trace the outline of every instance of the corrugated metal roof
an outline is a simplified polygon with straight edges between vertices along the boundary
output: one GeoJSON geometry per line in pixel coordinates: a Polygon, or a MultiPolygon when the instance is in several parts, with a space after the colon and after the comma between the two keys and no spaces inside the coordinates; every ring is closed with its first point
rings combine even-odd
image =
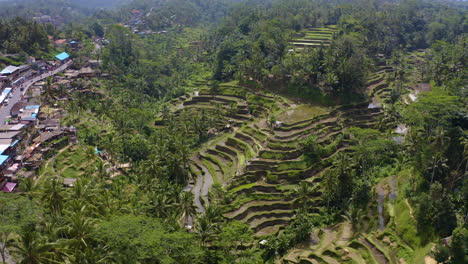
{"type": "Polygon", "coordinates": [[[3,165],[9,158],[9,156],[5,155],[0,155],[0,165],[3,165]]]}
{"type": "Polygon", "coordinates": [[[59,60],[62,61],[67,59],[71,56],[67,53],[65,52],[63,52],[59,54],[55,57],[59,60]]]}
{"type": "Polygon", "coordinates": [[[10,66],[12,65],[8,66],[0,72],[0,74],[9,74],[13,73],[19,69],[18,67],[14,66],[10,66]]]}

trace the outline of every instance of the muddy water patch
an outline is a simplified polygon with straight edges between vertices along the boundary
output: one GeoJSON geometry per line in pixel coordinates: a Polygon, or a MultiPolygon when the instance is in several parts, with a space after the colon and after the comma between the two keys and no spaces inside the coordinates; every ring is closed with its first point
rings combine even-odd
{"type": "Polygon", "coordinates": [[[293,109],[286,111],[279,115],[277,119],[282,122],[291,123],[297,122],[310,119],[316,116],[328,113],[328,108],[320,106],[314,105],[301,105],[293,109]]]}

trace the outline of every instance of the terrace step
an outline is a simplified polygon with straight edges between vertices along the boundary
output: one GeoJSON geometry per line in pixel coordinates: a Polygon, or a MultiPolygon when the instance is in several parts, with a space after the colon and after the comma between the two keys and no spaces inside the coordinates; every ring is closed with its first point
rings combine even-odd
{"type": "Polygon", "coordinates": [[[232,219],[242,219],[249,213],[247,212],[256,211],[262,211],[259,209],[270,210],[286,210],[291,208],[291,203],[280,200],[267,200],[263,201],[259,200],[260,201],[251,201],[245,204],[244,204],[236,210],[223,215],[226,217],[232,219]]]}
{"type": "Polygon", "coordinates": [[[247,222],[245,223],[250,223],[254,221],[262,219],[279,218],[291,218],[294,214],[295,213],[291,210],[277,210],[273,211],[264,211],[260,213],[255,213],[247,215],[242,221],[247,222]]]}
{"type": "Polygon", "coordinates": [[[266,227],[273,226],[286,226],[293,219],[290,217],[282,217],[280,218],[266,218],[258,219],[250,223],[249,224],[250,228],[251,228],[256,232],[266,227]]]}
{"type": "Polygon", "coordinates": [[[259,231],[256,231],[254,235],[255,237],[259,237],[276,234],[277,233],[280,231],[281,227],[282,226],[276,225],[274,226],[268,226],[258,230],[259,231]]]}

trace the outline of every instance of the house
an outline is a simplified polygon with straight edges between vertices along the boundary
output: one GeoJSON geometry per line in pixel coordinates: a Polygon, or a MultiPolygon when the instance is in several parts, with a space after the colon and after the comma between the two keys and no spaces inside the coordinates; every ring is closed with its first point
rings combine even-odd
{"type": "Polygon", "coordinates": [[[24,107],[23,112],[21,112],[18,114],[18,118],[23,121],[36,121],[40,109],[40,105],[32,105],[24,107]]]}
{"type": "Polygon", "coordinates": [[[14,79],[19,75],[19,68],[15,66],[9,65],[11,66],[8,66],[1,71],[0,72],[0,76],[2,76],[6,77],[7,81],[10,82],[14,79]]]}
{"type": "Polygon", "coordinates": [[[39,15],[41,16],[37,16],[32,18],[35,22],[45,24],[49,23],[53,23],[53,20],[51,16],[45,15],[39,15]]]}
{"type": "Polygon", "coordinates": [[[60,129],[60,120],[58,119],[46,119],[46,120],[40,122],[40,124],[35,128],[46,131],[51,131],[60,129]]]}
{"type": "Polygon", "coordinates": [[[60,46],[64,45],[65,44],[67,40],[65,39],[59,39],[54,41],[55,45],[60,46]]]}
{"type": "Polygon", "coordinates": [[[21,101],[16,103],[15,103],[10,110],[10,116],[15,117],[17,117],[19,114],[21,110],[23,110],[24,107],[27,106],[27,103],[23,101],[21,101]]]}
{"type": "Polygon", "coordinates": [[[68,53],[64,52],[63,52],[59,54],[54,57],[62,63],[68,62],[70,59],[70,55],[68,53]]]}
{"type": "Polygon", "coordinates": [[[63,136],[66,133],[62,130],[53,130],[55,131],[46,132],[42,133],[32,141],[36,144],[40,144],[49,142],[59,138],[63,136]]]}
{"type": "Polygon", "coordinates": [[[18,67],[18,73],[19,71],[18,75],[22,76],[29,77],[32,75],[32,66],[30,65],[22,65],[18,67]]]}
{"type": "Polygon", "coordinates": [[[79,75],[79,71],[71,70],[67,70],[64,74],[67,79],[74,79],[78,78],[79,75]]]}
{"type": "Polygon", "coordinates": [[[0,132],[0,142],[3,139],[9,140],[13,141],[21,138],[22,131],[11,131],[7,132],[0,132]]]}
{"type": "Polygon", "coordinates": [[[95,71],[89,67],[85,68],[82,68],[79,72],[78,77],[81,78],[90,78],[95,77],[95,71]]]}
{"type": "Polygon", "coordinates": [[[10,166],[11,161],[11,157],[7,155],[0,155],[0,170],[2,171],[6,168],[10,166]]]}
{"type": "Polygon", "coordinates": [[[30,65],[35,63],[36,62],[36,58],[31,56],[28,56],[26,59],[26,64],[30,65]]]}
{"type": "Polygon", "coordinates": [[[2,191],[2,192],[6,193],[10,193],[15,192],[17,185],[17,183],[8,182],[3,186],[2,191]]]}
{"type": "Polygon", "coordinates": [[[75,50],[79,48],[79,42],[78,42],[74,40],[70,42],[70,47],[75,50]]]}
{"type": "Polygon", "coordinates": [[[11,132],[20,131],[26,126],[23,124],[14,124],[10,125],[1,125],[0,128],[0,132],[11,132]]]}

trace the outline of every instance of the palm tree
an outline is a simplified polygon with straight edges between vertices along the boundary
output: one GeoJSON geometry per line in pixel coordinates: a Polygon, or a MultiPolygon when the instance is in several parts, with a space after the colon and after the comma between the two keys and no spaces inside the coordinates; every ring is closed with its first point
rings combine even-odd
{"type": "Polygon", "coordinates": [[[184,191],[179,194],[177,206],[179,211],[180,211],[180,216],[179,223],[183,226],[187,223],[189,218],[195,216],[196,214],[196,208],[193,202],[194,197],[192,192],[188,192],[184,191]]]}
{"type": "Polygon", "coordinates": [[[61,183],[58,179],[59,178],[55,177],[51,179],[51,180],[45,187],[42,194],[41,200],[47,205],[49,209],[53,214],[60,215],[62,211],[65,199],[64,194],[63,187],[61,183]]]}
{"type": "Polygon", "coordinates": [[[64,262],[63,254],[61,253],[57,243],[50,243],[40,236],[38,232],[33,224],[30,224],[23,227],[19,235],[19,237],[13,246],[11,251],[22,259],[17,263],[22,264],[34,264],[55,263],[59,264],[64,262]]]}
{"type": "Polygon", "coordinates": [[[219,206],[212,204],[205,209],[204,215],[210,223],[212,223],[216,224],[222,221],[223,219],[221,210],[219,206]]]}
{"type": "Polygon", "coordinates": [[[206,246],[209,241],[213,238],[216,232],[216,226],[205,216],[207,215],[202,215],[201,217],[197,218],[197,221],[195,227],[195,233],[197,236],[200,242],[201,246],[206,246]]]}
{"type": "Polygon", "coordinates": [[[64,232],[68,239],[67,243],[74,253],[73,254],[75,255],[82,252],[89,248],[92,239],[91,235],[93,231],[96,220],[87,216],[86,215],[87,208],[84,204],[80,209],[74,212],[69,212],[65,219],[66,224],[64,228],[64,232]]]}
{"type": "Polygon", "coordinates": [[[0,231],[0,254],[2,258],[2,262],[3,264],[7,264],[6,259],[7,249],[10,245],[12,240],[12,235],[14,228],[10,228],[8,227],[2,226],[2,231],[0,231]]]}
{"type": "Polygon", "coordinates": [[[307,210],[310,206],[311,205],[310,200],[311,195],[315,192],[314,191],[312,187],[309,182],[302,181],[298,187],[294,190],[293,194],[295,198],[294,202],[299,208],[307,210]]]}
{"type": "Polygon", "coordinates": [[[107,172],[108,166],[102,159],[98,159],[95,166],[98,178],[101,181],[105,180],[108,176],[108,170],[107,172]]]}
{"type": "Polygon", "coordinates": [[[25,178],[21,178],[20,183],[21,191],[25,192],[30,200],[32,200],[34,195],[35,194],[37,190],[37,186],[33,178],[29,177],[25,178]]]}
{"type": "Polygon", "coordinates": [[[439,152],[443,152],[447,147],[450,141],[450,137],[449,137],[444,129],[440,127],[437,127],[433,136],[430,137],[430,141],[431,141],[433,146],[434,146],[435,151],[439,152]]]}
{"type": "Polygon", "coordinates": [[[432,185],[432,184],[434,180],[437,176],[442,177],[448,173],[450,168],[447,164],[448,160],[441,155],[434,155],[431,160],[431,165],[427,168],[430,172],[431,176],[430,184],[432,185]]]}
{"type": "Polygon", "coordinates": [[[362,209],[355,207],[357,206],[351,205],[348,211],[345,212],[342,216],[345,220],[351,223],[353,235],[360,231],[361,226],[361,222],[362,216],[361,217],[362,211],[362,209]]]}

